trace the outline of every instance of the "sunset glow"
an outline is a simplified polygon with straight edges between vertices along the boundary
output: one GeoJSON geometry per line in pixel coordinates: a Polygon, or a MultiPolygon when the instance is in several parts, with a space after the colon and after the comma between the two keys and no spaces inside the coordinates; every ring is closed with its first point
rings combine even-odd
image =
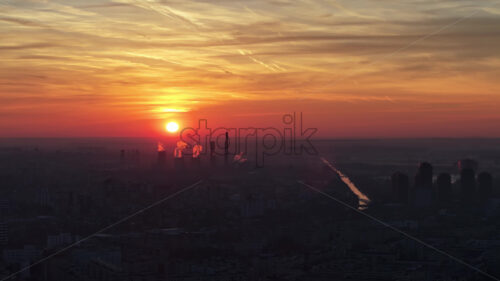
{"type": "Polygon", "coordinates": [[[1,2],[0,83],[0,136],[148,136],[161,134],[158,124],[169,118],[179,118],[195,123],[201,118],[221,126],[276,126],[281,124],[281,116],[292,111],[303,112],[306,121],[319,129],[319,135],[331,137],[402,137],[437,136],[447,137],[500,136],[500,98],[498,83],[500,64],[498,28],[500,21],[500,8],[489,0],[441,1],[344,1],[206,1],[114,0],[110,1],[56,0],[11,0],[1,2]]]}

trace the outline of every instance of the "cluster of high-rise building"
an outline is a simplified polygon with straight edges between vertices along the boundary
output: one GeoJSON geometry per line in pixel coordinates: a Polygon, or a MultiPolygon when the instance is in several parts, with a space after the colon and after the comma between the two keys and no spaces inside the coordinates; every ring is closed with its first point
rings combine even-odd
{"type": "Polygon", "coordinates": [[[396,172],[391,176],[392,186],[393,200],[401,204],[413,206],[417,208],[444,207],[449,207],[455,204],[460,204],[464,207],[469,207],[483,204],[492,196],[493,188],[493,178],[491,174],[487,172],[482,172],[477,174],[478,165],[476,161],[469,159],[465,159],[458,162],[458,175],[452,175],[449,173],[444,173],[435,174],[433,166],[427,162],[420,163],[414,179],[413,185],[410,185],[410,178],[407,174],[400,172],[396,172]]]}

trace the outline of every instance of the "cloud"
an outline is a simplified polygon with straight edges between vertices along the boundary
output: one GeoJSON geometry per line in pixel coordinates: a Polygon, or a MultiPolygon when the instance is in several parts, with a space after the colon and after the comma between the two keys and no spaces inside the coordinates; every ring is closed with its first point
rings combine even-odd
{"type": "Polygon", "coordinates": [[[47,43],[30,43],[32,44],[13,45],[6,45],[0,46],[0,50],[5,50],[3,51],[12,50],[18,50],[35,49],[48,48],[57,46],[58,45],[47,43]]]}
{"type": "Polygon", "coordinates": [[[170,7],[163,3],[157,2],[153,0],[119,0],[116,2],[121,3],[130,4],[148,10],[154,11],[168,18],[182,23],[187,24],[198,29],[198,25],[181,12],[170,7]]]}
{"type": "Polygon", "coordinates": [[[46,25],[38,23],[34,21],[24,19],[14,18],[4,17],[0,17],[0,21],[8,22],[31,27],[43,27],[41,28],[47,27],[46,25]]]}
{"type": "Polygon", "coordinates": [[[121,118],[131,114],[148,120],[151,111],[171,103],[181,108],[194,108],[193,112],[216,105],[262,101],[276,104],[288,100],[312,100],[332,106],[336,103],[357,104],[352,110],[390,111],[386,106],[403,103],[407,105],[438,104],[451,99],[459,105],[470,104],[471,111],[483,109],[486,96],[492,105],[499,105],[497,78],[500,73],[500,42],[498,8],[488,0],[340,1],[309,0],[295,1],[278,0],[266,1],[219,0],[215,1],[174,0],[66,1],[5,1],[0,4],[2,31],[0,78],[0,99],[13,106],[31,104],[81,106],[83,112],[93,112],[95,106],[107,108],[121,118]],[[393,55],[388,55],[477,10],[478,13],[393,55]]]}

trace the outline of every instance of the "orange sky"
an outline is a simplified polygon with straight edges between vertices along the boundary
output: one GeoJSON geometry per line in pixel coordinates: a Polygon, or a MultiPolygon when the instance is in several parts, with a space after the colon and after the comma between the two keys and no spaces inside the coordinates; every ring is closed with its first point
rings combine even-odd
{"type": "Polygon", "coordinates": [[[233,127],[262,126],[281,126],[281,116],[286,113],[303,112],[305,126],[319,128],[318,137],[500,137],[500,86],[500,2],[491,0],[436,1],[418,0],[405,1],[387,0],[373,1],[293,0],[204,0],[117,0],[113,1],[81,0],[12,0],[0,2],[0,137],[153,136],[164,134],[164,123],[174,119],[184,126],[194,126],[199,118],[208,119],[209,125],[233,127]]]}

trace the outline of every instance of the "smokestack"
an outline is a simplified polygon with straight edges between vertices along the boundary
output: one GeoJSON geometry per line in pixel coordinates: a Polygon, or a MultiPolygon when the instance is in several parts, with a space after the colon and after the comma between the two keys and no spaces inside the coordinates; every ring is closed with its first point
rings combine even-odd
{"type": "Polygon", "coordinates": [[[176,147],[174,150],[174,165],[175,169],[179,170],[183,169],[184,166],[183,151],[186,147],[188,145],[184,142],[180,140],[176,142],[176,147]]]}
{"type": "Polygon", "coordinates": [[[197,143],[193,146],[192,151],[192,162],[194,167],[196,168],[200,168],[201,166],[201,162],[200,155],[203,150],[203,146],[198,143],[197,143]]]}
{"type": "Polygon", "coordinates": [[[198,159],[199,158],[202,151],[203,151],[203,147],[199,144],[195,144],[192,149],[192,157],[196,159],[198,159]]]}
{"type": "Polygon", "coordinates": [[[157,150],[158,152],[158,164],[163,165],[166,163],[166,152],[162,143],[160,142],[158,142],[157,150]]]}
{"type": "Polygon", "coordinates": [[[228,161],[229,147],[229,136],[227,131],[225,134],[225,143],[224,160],[225,164],[227,165],[228,161]]]}

